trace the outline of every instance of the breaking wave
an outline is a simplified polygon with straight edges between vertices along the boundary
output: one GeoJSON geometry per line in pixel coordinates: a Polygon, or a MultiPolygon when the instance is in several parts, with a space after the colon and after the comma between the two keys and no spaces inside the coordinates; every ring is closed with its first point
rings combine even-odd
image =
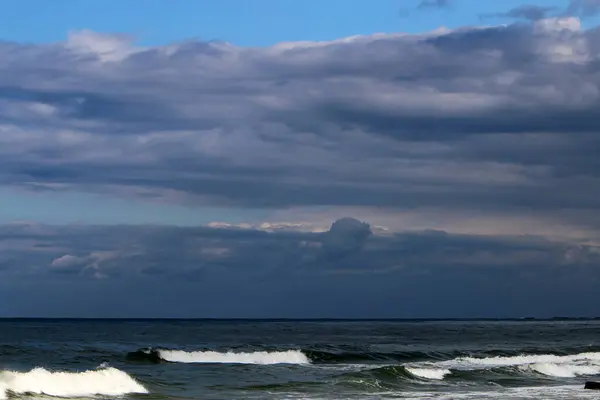
{"type": "Polygon", "coordinates": [[[529,384],[537,382],[542,383],[559,378],[573,378],[583,376],[592,376],[600,374],[600,353],[581,353],[567,356],[547,355],[526,355],[507,357],[459,357],[448,360],[405,363],[394,365],[377,365],[361,364],[359,370],[352,372],[345,372],[339,375],[339,384],[359,385],[366,388],[375,387],[393,390],[414,388],[418,384],[438,382],[445,384],[471,384],[477,382],[488,384],[511,385],[517,385],[529,384]]]}
{"type": "Polygon", "coordinates": [[[516,374],[536,374],[551,377],[565,377],[590,376],[600,374],[600,352],[590,352],[568,355],[538,354],[527,354],[507,356],[477,357],[463,356],[447,359],[442,354],[408,353],[396,353],[392,355],[384,353],[332,353],[310,350],[246,351],[229,351],[223,352],[207,350],[197,351],[188,351],[172,349],[148,348],[129,353],[127,357],[129,361],[157,363],[163,362],[180,363],[194,363],[257,364],[265,365],[280,364],[348,364],[369,366],[374,364],[378,368],[385,366],[405,367],[408,374],[418,378],[434,380],[442,380],[453,374],[463,376],[462,372],[494,370],[496,374],[505,373],[512,376],[516,374]]]}
{"type": "Polygon", "coordinates": [[[152,362],[157,363],[163,361],[175,363],[203,363],[252,364],[268,365],[279,364],[310,364],[310,359],[300,350],[273,351],[237,352],[230,351],[226,352],[208,351],[191,351],[160,349],[142,349],[127,355],[130,360],[152,362]]]}
{"type": "Polygon", "coordinates": [[[525,365],[543,363],[550,364],[559,364],[589,362],[600,364],[600,353],[596,352],[588,352],[571,355],[555,355],[551,354],[533,355],[521,355],[505,357],[488,357],[484,358],[468,357],[461,357],[446,363],[459,367],[471,367],[475,368],[480,367],[487,368],[485,367],[508,366],[525,365]]]}
{"type": "MultiPolygon", "coordinates": [[[[564,355],[552,354],[519,354],[505,355],[499,351],[485,351],[474,356],[462,353],[454,357],[449,357],[450,353],[427,353],[409,352],[401,353],[357,352],[345,351],[333,352],[319,351],[311,349],[293,350],[286,349],[254,351],[247,349],[242,349],[219,351],[210,350],[188,351],[176,349],[146,348],[128,354],[128,359],[135,362],[168,363],[241,364],[260,364],[264,365],[285,364],[301,365],[309,364],[324,371],[334,372],[334,384],[367,390],[412,390],[427,385],[460,386],[478,384],[507,386],[518,386],[536,384],[554,384],[557,380],[589,376],[600,375],[600,352],[585,352],[564,355]]],[[[290,390],[289,384],[276,385],[271,389],[290,390]]]]}
{"type": "Polygon", "coordinates": [[[600,353],[588,353],[590,352],[564,356],[547,354],[543,355],[524,355],[508,357],[475,358],[471,357],[465,357],[439,363],[448,368],[462,370],[473,370],[488,369],[500,367],[518,367],[520,371],[526,373],[531,372],[550,377],[554,377],[567,378],[581,376],[590,376],[600,374],[600,353]]]}
{"type": "Polygon", "coordinates": [[[407,370],[414,375],[430,379],[443,379],[451,374],[462,378],[473,377],[472,372],[482,372],[491,374],[509,376],[534,374],[559,378],[572,378],[580,376],[591,376],[600,374],[600,353],[581,353],[565,356],[553,355],[549,354],[541,355],[523,355],[507,357],[485,357],[481,358],[471,357],[461,357],[445,361],[435,362],[412,363],[407,366],[407,370]]]}
{"type": "MultiPolygon", "coordinates": [[[[558,351],[548,354],[548,350],[536,349],[524,349],[520,351],[513,351],[491,350],[472,352],[450,351],[433,351],[429,352],[415,351],[380,352],[366,351],[350,351],[344,350],[330,351],[311,349],[248,349],[230,350],[218,352],[206,349],[191,351],[155,347],[157,348],[144,348],[127,354],[127,359],[136,362],[146,362],[157,363],[168,361],[164,356],[168,354],[179,354],[182,358],[186,356],[182,353],[194,354],[198,357],[221,354],[289,354],[293,353],[313,364],[406,364],[424,362],[444,362],[454,367],[458,364],[485,367],[504,366],[550,362],[551,363],[575,360],[579,357],[596,357],[600,362],[600,347],[596,353],[591,349],[577,349],[558,351]]],[[[173,361],[177,362],[190,362],[188,361],[173,361]]]]}
{"type": "Polygon", "coordinates": [[[446,374],[450,373],[450,371],[444,370],[438,370],[434,368],[413,368],[400,365],[387,365],[389,366],[369,367],[361,370],[350,372],[345,372],[337,376],[334,380],[335,385],[364,389],[365,390],[401,390],[413,387],[417,387],[430,382],[441,381],[446,374]]]}
{"type": "Polygon", "coordinates": [[[448,369],[424,368],[408,367],[405,369],[411,374],[417,377],[426,379],[437,380],[442,380],[447,375],[451,374],[451,371],[448,369]]]}
{"type": "Polygon", "coordinates": [[[28,372],[6,371],[0,372],[0,399],[6,399],[9,393],[20,394],[35,394],[59,397],[89,397],[97,395],[112,396],[119,396],[131,393],[148,393],[146,388],[126,373],[115,368],[107,367],[83,372],[72,372],[50,371],[43,368],[34,368],[28,372]]]}
{"type": "Polygon", "coordinates": [[[591,376],[600,374],[600,365],[574,365],[566,364],[544,363],[536,363],[529,366],[529,369],[540,374],[553,377],[570,378],[580,376],[591,376]]]}
{"type": "Polygon", "coordinates": [[[370,376],[379,380],[396,380],[400,379],[410,381],[421,380],[442,380],[447,375],[451,374],[451,371],[447,369],[429,368],[421,367],[408,367],[399,365],[401,366],[382,366],[374,368],[369,368],[356,372],[343,374],[342,376],[357,377],[361,377],[370,376]]]}

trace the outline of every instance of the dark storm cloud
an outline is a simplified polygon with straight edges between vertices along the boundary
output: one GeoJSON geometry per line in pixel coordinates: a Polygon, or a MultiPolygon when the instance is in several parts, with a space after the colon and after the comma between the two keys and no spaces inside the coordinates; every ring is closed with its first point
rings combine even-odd
{"type": "Polygon", "coordinates": [[[268,232],[254,229],[200,227],[182,228],[163,226],[49,226],[25,224],[0,226],[3,259],[0,274],[2,285],[8,285],[0,296],[9,296],[12,307],[22,316],[30,310],[45,310],[46,315],[125,316],[322,316],[353,317],[404,316],[511,315],[515,303],[537,315],[560,308],[575,314],[598,297],[593,284],[599,277],[600,251],[598,247],[548,240],[540,237],[459,235],[432,230],[381,235],[373,234],[369,225],[351,218],[335,221],[327,232],[301,232],[285,229],[268,232]],[[584,303],[567,296],[585,290],[589,295],[584,303]],[[562,294],[558,299],[550,290],[559,286],[562,294]],[[10,296],[15,287],[23,288],[20,296],[10,296]],[[529,299],[522,298],[522,293],[530,293],[529,299]]]}
{"type": "Polygon", "coordinates": [[[533,208],[550,212],[563,208],[597,213],[600,195],[598,152],[600,148],[599,90],[600,30],[580,28],[577,19],[567,18],[498,27],[467,28],[416,35],[376,35],[319,43],[282,44],[265,48],[241,48],[221,42],[183,42],[160,47],[136,47],[124,37],[82,32],[72,34],[66,42],[47,45],[0,44],[0,119],[0,184],[38,190],[77,190],[159,198],[183,203],[280,208],[295,206],[375,206],[383,208],[441,207],[450,211],[477,208],[491,212],[533,208]]]}

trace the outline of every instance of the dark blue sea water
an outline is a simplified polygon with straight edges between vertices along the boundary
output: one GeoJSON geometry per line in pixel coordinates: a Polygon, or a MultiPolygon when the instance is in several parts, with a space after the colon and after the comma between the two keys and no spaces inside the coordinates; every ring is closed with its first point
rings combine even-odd
{"type": "Polygon", "coordinates": [[[599,398],[600,393],[582,390],[584,382],[600,374],[600,321],[301,321],[125,320],[0,320],[0,398],[47,398],[51,396],[69,398],[201,399],[469,399],[491,398],[498,399],[566,399],[599,398]]]}

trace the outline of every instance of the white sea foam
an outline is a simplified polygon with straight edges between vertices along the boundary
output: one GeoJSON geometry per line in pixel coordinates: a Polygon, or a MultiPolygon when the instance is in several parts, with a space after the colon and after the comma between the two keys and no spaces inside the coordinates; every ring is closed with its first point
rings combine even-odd
{"type": "Polygon", "coordinates": [[[164,361],[183,363],[220,363],[243,364],[309,364],[310,361],[306,355],[300,351],[296,350],[269,352],[262,351],[258,352],[230,352],[200,351],[189,352],[178,350],[158,350],[160,356],[164,361]]]}
{"type": "Polygon", "coordinates": [[[507,357],[488,357],[484,358],[462,357],[446,361],[436,362],[410,363],[405,366],[412,375],[429,379],[443,379],[454,370],[466,371],[481,370],[500,367],[518,367],[522,372],[527,373],[533,372],[551,377],[564,378],[598,375],[600,374],[600,353],[582,353],[565,356],[550,355],[527,355],[507,357]]]}
{"type": "Polygon", "coordinates": [[[418,377],[427,379],[438,380],[442,380],[445,376],[450,374],[451,372],[450,370],[446,369],[429,368],[425,368],[407,367],[406,370],[411,374],[418,377]]]}
{"type": "Polygon", "coordinates": [[[530,370],[547,376],[568,378],[570,377],[596,375],[600,373],[600,365],[580,365],[566,364],[544,363],[535,363],[527,366],[530,370]]]}
{"type": "Polygon", "coordinates": [[[6,371],[0,372],[0,399],[6,399],[9,392],[20,394],[32,393],[60,397],[90,397],[95,395],[118,396],[130,393],[148,393],[147,389],[126,373],[118,369],[109,367],[81,372],[55,372],[40,368],[35,368],[28,372],[6,371]]]}
{"type": "Polygon", "coordinates": [[[600,363],[600,353],[581,353],[579,354],[565,356],[549,355],[529,355],[506,357],[491,357],[485,358],[463,357],[447,362],[451,364],[455,367],[466,367],[467,369],[476,368],[485,368],[503,366],[514,366],[543,363],[546,364],[562,364],[584,362],[600,363]]]}

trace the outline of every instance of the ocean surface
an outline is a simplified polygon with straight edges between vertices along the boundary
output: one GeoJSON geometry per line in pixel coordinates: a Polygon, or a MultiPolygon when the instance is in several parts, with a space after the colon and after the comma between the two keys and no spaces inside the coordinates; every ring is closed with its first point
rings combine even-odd
{"type": "Polygon", "coordinates": [[[600,375],[600,321],[588,320],[534,321],[312,321],[193,320],[0,320],[0,399],[43,398],[208,399],[565,399],[600,398],[600,392],[583,390],[584,382],[600,375]]]}

